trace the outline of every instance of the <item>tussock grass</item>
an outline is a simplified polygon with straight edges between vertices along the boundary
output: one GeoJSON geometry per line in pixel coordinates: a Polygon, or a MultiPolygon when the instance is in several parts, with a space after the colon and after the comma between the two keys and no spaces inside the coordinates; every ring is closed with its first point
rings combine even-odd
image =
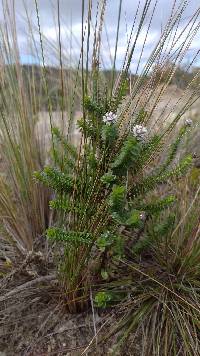
{"type": "MultiPolygon", "coordinates": [[[[200,187],[192,196],[188,196],[189,187],[187,178],[183,184],[179,185],[179,200],[175,210],[175,221],[170,220],[170,225],[161,226],[161,222],[154,221],[154,227],[149,232],[148,243],[141,253],[140,258],[121,260],[122,266],[121,274],[124,275],[123,282],[118,281],[111,283],[107,287],[110,293],[123,293],[124,290],[128,291],[130,297],[122,303],[115,311],[118,316],[118,321],[111,321],[110,333],[103,338],[104,342],[114,334],[118,335],[113,348],[113,353],[119,351],[129,338],[131,343],[138,342],[139,335],[141,349],[144,355],[170,355],[182,353],[186,355],[198,355],[200,347],[199,323],[200,319],[199,288],[199,254],[200,250],[199,207],[199,199],[200,187]],[[155,234],[160,229],[161,234],[155,234]]],[[[166,222],[166,211],[161,220],[166,222]]]]}

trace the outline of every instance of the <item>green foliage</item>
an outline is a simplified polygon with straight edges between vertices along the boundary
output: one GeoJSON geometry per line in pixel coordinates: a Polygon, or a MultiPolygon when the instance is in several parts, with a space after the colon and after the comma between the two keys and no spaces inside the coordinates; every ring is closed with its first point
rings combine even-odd
{"type": "Polygon", "coordinates": [[[52,149],[52,159],[55,163],[56,167],[66,174],[71,174],[75,170],[75,166],[78,155],[77,154],[77,150],[74,145],[67,140],[64,135],[59,128],[53,126],[52,131],[53,146],[52,149]]]}
{"type": "Polygon", "coordinates": [[[159,214],[165,209],[174,203],[176,199],[175,196],[171,195],[170,195],[166,197],[153,202],[149,204],[137,205],[137,208],[141,210],[144,210],[148,215],[152,215],[159,214]]]}
{"type": "Polygon", "coordinates": [[[46,232],[48,239],[54,242],[64,242],[68,245],[74,246],[82,244],[90,245],[92,240],[92,235],[86,232],[67,231],[61,228],[57,227],[50,227],[52,228],[48,228],[47,232],[46,232]]]}
{"type": "Polygon", "coordinates": [[[112,294],[108,292],[103,291],[98,293],[97,293],[94,300],[97,307],[104,308],[108,306],[111,301],[112,303],[112,294]]]}
{"type": "Polygon", "coordinates": [[[106,248],[107,247],[113,244],[114,238],[113,234],[112,234],[108,231],[107,231],[101,235],[100,236],[97,240],[96,243],[97,246],[100,250],[104,252],[106,248]]]}
{"type": "Polygon", "coordinates": [[[140,168],[140,169],[147,163],[149,158],[154,156],[154,152],[157,156],[157,151],[159,148],[161,144],[161,136],[156,134],[155,134],[146,142],[144,142],[142,146],[142,150],[139,159],[138,163],[138,168],[140,168]]]}
{"type": "Polygon", "coordinates": [[[192,156],[188,155],[174,168],[171,170],[167,170],[164,172],[160,174],[156,174],[145,177],[145,179],[137,184],[134,184],[131,190],[131,193],[133,197],[137,197],[139,195],[143,195],[154,189],[158,185],[166,183],[170,178],[181,178],[188,170],[191,166],[192,162],[192,156]]]}
{"type": "Polygon", "coordinates": [[[97,157],[96,159],[95,153],[88,150],[88,156],[87,154],[89,168],[90,168],[95,171],[96,171],[96,170],[98,166],[97,157]]]}
{"type": "MultiPolygon", "coordinates": [[[[68,142],[70,141],[66,139],[59,129],[60,128],[54,127],[52,129],[52,133],[54,137],[55,138],[56,138],[58,144],[60,144],[60,146],[58,146],[58,150],[60,147],[64,148],[65,154],[69,155],[69,156],[75,160],[77,159],[77,150],[74,145],[68,142]]],[[[58,153],[60,153],[59,151],[58,153]]]]}
{"type": "Polygon", "coordinates": [[[71,192],[73,188],[73,179],[69,176],[63,172],[56,168],[47,166],[49,167],[45,167],[43,171],[41,172],[35,172],[34,175],[35,179],[36,179],[45,185],[51,188],[57,192],[60,193],[64,191],[67,193],[71,192]]]}
{"type": "Polygon", "coordinates": [[[107,280],[109,277],[109,275],[107,271],[103,270],[101,270],[101,278],[102,276],[103,280],[107,280]]]}
{"type": "Polygon", "coordinates": [[[68,200],[63,197],[59,199],[50,200],[49,205],[51,209],[64,211],[66,214],[66,212],[70,212],[72,208],[71,205],[68,200]]]}
{"type": "Polygon", "coordinates": [[[125,240],[123,235],[116,235],[111,251],[114,258],[114,259],[119,258],[120,258],[124,257],[125,249],[125,240]]]}
{"type": "Polygon", "coordinates": [[[175,218],[174,214],[169,214],[171,215],[167,216],[166,220],[161,223],[157,224],[153,227],[153,238],[154,240],[163,239],[173,230],[175,222],[175,218]]]}
{"type": "Polygon", "coordinates": [[[117,125],[110,124],[112,125],[104,125],[103,124],[101,133],[103,142],[107,145],[112,145],[116,140],[118,136],[118,130],[116,126],[117,125]]]}
{"type": "Polygon", "coordinates": [[[95,138],[96,136],[96,130],[94,126],[93,126],[91,122],[88,122],[82,118],[77,121],[77,125],[78,127],[84,135],[91,138],[95,138]]]}
{"type": "Polygon", "coordinates": [[[121,150],[115,159],[111,166],[115,175],[126,175],[128,169],[130,169],[130,168],[134,171],[136,171],[138,162],[139,162],[140,155],[142,151],[142,147],[141,143],[139,143],[135,137],[129,136],[124,143],[121,149],[121,150]]]}
{"type": "Polygon", "coordinates": [[[115,185],[112,189],[112,191],[109,197],[108,203],[110,208],[112,212],[116,212],[120,213],[124,209],[126,194],[126,187],[117,185],[115,185]]]}
{"type": "Polygon", "coordinates": [[[101,177],[101,182],[107,187],[108,187],[113,184],[116,180],[116,176],[114,175],[112,171],[110,171],[106,173],[101,177]]]}
{"type": "Polygon", "coordinates": [[[102,292],[98,292],[95,296],[94,302],[95,302],[96,307],[100,308],[104,308],[108,307],[114,303],[114,304],[121,301],[124,297],[125,295],[123,291],[120,293],[104,291],[100,291],[102,292]]]}
{"type": "Polygon", "coordinates": [[[175,176],[179,178],[187,173],[188,169],[191,167],[193,159],[191,155],[187,155],[184,159],[182,159],[179,165],[174,169],[173,174],[175,176]]]}
{"type": "Polygon", "coordinates": [[[138,228],[142,226],[143,224],[141,217],[141,211],[134,209],[130,212],[128,219],[126,221],[126,225],[133,227],[134,227],[138,228]]]}
{"type": "Polygon", "coordinates": [[[84,100],[84,104],[86,111],[87,109],[89,113],[94,114],[95,114],[99,117],[101,117],[105,112],[105,111],[104,107],[99,105],[94,101],[93,101],[91,97],[87,96],[86,96],[84,100]]]}
{"type": "Polygon", "coordinates": [[[109,231],[107,231],[100,235],[96,242],[96,246],[98,247],[101,252],[103,252],[108,251],[106,250],[112,251],[112,255],[116,257],[116,256],[121,257],[124,255],[124,238],[118,234],[113,233],[109,231]]]}
{"type": "Polygon", "coordinates": [[[181,128],[177,137],[175,141],[170,145],[169,150],[168,156],[165,162],[160,168],[160,173],[161,173],[167,169],[174,159],[175,157],[180,144],[188,129],[188,126],[185,125],[185,126],[181,128]]]}
{"type": "Polygon", "coordinates": [[[149,249],[154,248],[154,244],[163,242],[166,238],[169,233],[173,230],[175,222],[175,218],[174,214],[169,214],[171,215],[167,216],[165,220],[161,222],[156,222],[155,218],[147,225],[147,229],[145,235],[140,239],[134,245],[132,249],[133,254],[137,256],[146,251],[149,249]]]}

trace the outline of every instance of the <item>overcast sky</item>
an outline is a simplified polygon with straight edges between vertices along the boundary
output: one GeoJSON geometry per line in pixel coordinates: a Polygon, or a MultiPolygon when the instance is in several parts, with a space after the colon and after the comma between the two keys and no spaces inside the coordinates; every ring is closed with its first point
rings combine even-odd
{"type": "MultiPolygon", "coordinates": [[[[38,48],[38,58],[35,50],[27,42],[27,34],[30,34],[27,17],[27,12],[33,29],[35,25],[34,36],[38,42],[37,18],[35,7],[35,0],[4,0],[4,3],[8,2],[11,10],[14,1],[14,10],[16,17],[17,33],[20,50],[21,61],[24,63],[36,62],[40,61],[40,51],[38,48]]],[[[66,56],[69,56],[70,41],[70,29],[72,29],[73,37],[71,40],[71,56],[78,57],[80,51],[81,29],[81,8],[82,0],[60,0],[60,17],[62,37],[62,45],[63,51],[65,50],[66,56]]],[[[105,23],[103,34],[102,61],[102,66],[110,67],[110,53],[113,57],[114,52],[118,12],[119,0],[107,0],[105,23]]],[[[150,31],[148,35],[143,53],[143,63],[148,58],[171,12],[172,5],[175,0],[158,0],[150,31]]],[[[46,39],[52,43],[56,42],[58,34],[57,0],[37,0],[38,4],[41,27],[46,39]]],[[[120,24],[119,40],[117,58],[117,67],[120,67],[125,51],[127,43],[127,38],[133,23],[138,3],[138,0],[123,0],[120,24]]],[[[200,7],[200,0],[176,0],[177,6],[184,3],[188,3],[179,26],[179,32],[183,28],[186,22],[198,7],[200,7]]],[[[133,70],[140,53],[153,8],[156,0],[152,0],[140,39],[132,65],[133,70]]],[[[185,61],[189,61],[200,47],[200,35],[198,34],[194,39],[186,56],[185,61]]],[[[53,51],[46,52],[46,62],[51,63],[56,62],[53,51]]],[[[2,25],[5,20],[5,15],[1,3],[0,10],[0,18],[2,25]]],[[[97,0],[93,0],[93,23],[95,23],[95,17],[97,0]]],[[[140,0],[140,4],[139,13],[141,14],[145,0],[140,0]]],[[[85,0],[85,13],[87,13],[87,8],[88,0],[85,0]]],[[[196,59],[196,65],[200,64],[199,58],[196,59]]],[[[10,19],[13,19],[12,9],[10,19]]],[[[196,22],[200,21],[199,17],[196,22]]]]}

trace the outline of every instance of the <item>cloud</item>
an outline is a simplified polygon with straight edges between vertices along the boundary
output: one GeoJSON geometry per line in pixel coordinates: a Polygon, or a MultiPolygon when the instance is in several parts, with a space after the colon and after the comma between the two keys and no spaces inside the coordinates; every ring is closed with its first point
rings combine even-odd
{"type": "MultiPolygon", "coordinates": [[[[11,13],[10,19],[16,17],[17,33],[22,62],[26,62],[26,57],[30,63],[31,58],[38,58],[40,55],[40,48],[37,21],[37,17],[34,0],[14,0],[14,11],[12,8],[12,0],[7,0],[11,13]],[[31,34],[27,19],[27,13],[31,24],[34,36],[35,44],[37,48],[38,54],[34,53],[35,48],[31,44],[31,34]]],[[[132,67],[133,71],[142,50],[142,64],[144,64],[159,39],[160,34],[170,15],[175,0],[159,0],[154,10],[154,5],[156,0],[152,0],[151,6],[149,8],[139,40],[136,46],[132,67]],[[150,22],[153,10],[154,14],[147,38],[146,38],[146,32],[150,22]],[[143,45],[145,38],[146,42],[143,49],[143,45]]],[[[81,19],[81,0],[60,0],[60,16],[62,43],[62,47],[66,57],[66,65],[69,57],[69,51],[78,61],[81,45],[81,34],[82,30],[81,19]]],[[[44,35],[44,46],[46,53],[46,61],[57,65],[56,52],[58,48],[58,31],[57,0],[37,0],[38,6],[41,29],[44,35]]],[[[105,15],[105,25],[102,36],[102,66],[109,67],[115,51],[115,47],[118,13],[119,1],[115,0],[108,0],[105,15]]],[[[127,46],[127,40],[130,33],[137,9],[138,2],[134,0],[123,0],[121,16],[116,66],[120,69],[127,46]]],[[[179,31],[184,28],[186,22],[198,7],[197,0],[189,0],[179,25],[179,31]]],[[[199,47],[200,39],[199,34],[194,40],[186,56],[187,60],[195,54],[199,47]]],[[[134,38],[139,20],[142,13],[145,0],[141,0],[135,27],[133,34],[134,38]]],[[[94,27],[97,4],[97,0],[92,0],[92,22],[94,27]]],[[[0,9],[0,18],[1,22],[5,21],[4,11],[1,4],[0,9]]],[[[178,0],[174,11],[185,2],[178,0]]],[[[86,20],[88,2],[85,0],[85,18],[86,20]]]]}

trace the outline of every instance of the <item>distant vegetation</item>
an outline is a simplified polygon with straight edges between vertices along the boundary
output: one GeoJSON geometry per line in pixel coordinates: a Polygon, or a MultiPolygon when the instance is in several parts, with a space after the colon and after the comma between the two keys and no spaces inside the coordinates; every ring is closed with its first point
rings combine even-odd
{"type": "MultiPolygon", "coordinates": [[[[27,95],[31,98],[33,88],[36,94],[35,110],[37,111],[48,110],[48,106],[47,99],[43,82],[43,71],[42,66],[36,65],[21,65],[23,83],[27,89],[27,95]]],[[[49,95],[51,100],[52,108],[55,111],[60,110],[62,93],[60,86],[60,69],[55,67],[48,67],[46,69],[46,77],[49,90],[49,95]]],[[[184,66],[177,66],[174,74],[169,84],[176,85],[180,89],[184,90],[192,80],[195,74],[199,72],[199,68],[195,67],[188,72],[184,66]]],[[[63,69],[63,75],[65,82],[70,82],[70,80],[75,79],[77,87],[80,87],[81,83],[81,73],[77,73],[76,69],[63,69]]],[[[154,71],[155,75],[155,87],[159,83],[164,83],[166,74],[155,65],[154,71]]],[[[111,69],[109,70],[100,70],[99,75],[104,79],[106,83],[110,83],[113,73],[111,69]]],[[[132,75],[127,75],[127,94],[129,91],[129,85],[131,80],[132,86],[139,77],[139,75],[130,74],[132,75]]],[[[81,110],[80,94],[77,91],[74,100],[74,106],[77,110],[81,110]]],[[[64,101],[65,110],[69,109],[69,101],[64,101]]],[[[115,71],[114,77],[117,78],[121,72],[115,71]]],[[[15,72],[15,66],[10,66],[9,70],[15,72]]],[[[151,74],[149,73],[146,77],[147,82],[151,74]]],[[[172,64],[165,68],[166,72],[172,65],[172,64]]],[[[7,71],[7,67],[2,70],[7,71]]],[[[194,85],[197,85],[196,80],[194,85]]]]}

